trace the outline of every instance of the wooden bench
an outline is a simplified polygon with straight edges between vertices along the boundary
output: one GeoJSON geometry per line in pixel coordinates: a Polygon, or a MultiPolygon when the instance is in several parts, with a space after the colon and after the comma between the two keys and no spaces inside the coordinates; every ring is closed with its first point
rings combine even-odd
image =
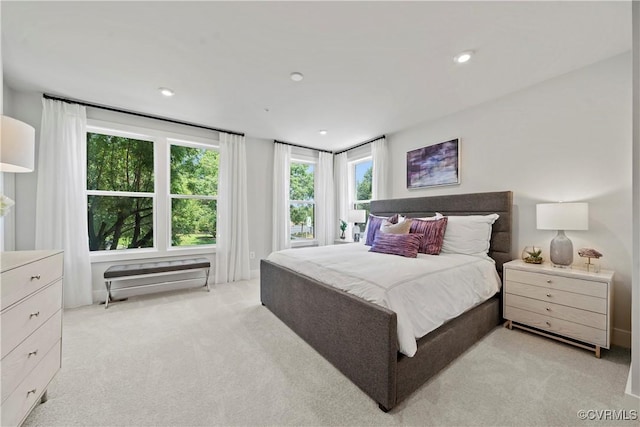
{"type": "MultiPolygon", "coordinates": [[[[105,302],[105,309],[108,308],[109,302],[113,300],[111,293],[111,287],[113,281],[139,278],[165,275],[188,271],[201,270],[205,270],[205,281],[204,286],[210,291],[208,281],[210,269],[210,261],[205,258],[190,259],[167,261],[151,262],[135,264],[121,265],[114,265],[108,268],[104,273],[104,277],[107,294],[105,302]]],[[[171,283],[176,283],[192,279],[175,280],[158,283],[146,284],[129,286],[121,289],[134,289],[161,286],[171,283]]]]}

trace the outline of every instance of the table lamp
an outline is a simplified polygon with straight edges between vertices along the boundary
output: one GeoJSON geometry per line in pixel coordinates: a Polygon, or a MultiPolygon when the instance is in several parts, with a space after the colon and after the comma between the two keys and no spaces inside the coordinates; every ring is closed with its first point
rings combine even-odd
{"type": "Polygon", "coordinates": [[[366,222],[366,210],[350,210],[349,212],[348,219],[350,223],[354,223],[355,227],[354,234],[354,241],[357,242],[359,241],[361,231],[359,225],[366,222]]]}
{"type": "MultiPolygon", "coordinates": [[[[18,120],[2,115],[0,123],[0,172],[20,173],[25,172],[32,172],[34,168],[35,138],[35,129],[31,126],[18,120]]],[[[0,216],[4,216],[13,204],[13,201],[4,195],[0,195],[0,216]]]]}
{"type": "Polygon", "coordinates": [[[536,205],[537,230],[556,230],[559,232],[552,241],[550,245],[550,259],[554,267],[567,268],[573,263],[573,245],[571,241],[565,234],[565,230],[588,230],[588,203],[547,203],[536,205]]]}

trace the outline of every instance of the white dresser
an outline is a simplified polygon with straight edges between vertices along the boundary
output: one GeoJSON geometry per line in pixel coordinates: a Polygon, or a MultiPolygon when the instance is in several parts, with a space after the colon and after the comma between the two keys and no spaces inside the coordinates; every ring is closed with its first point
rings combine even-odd
{"type": "Polygon", "coordinates": [[[1,426],[19,426],[39,400],[46,401],[46,388],[61,366],[62,306],[62,295],[63,255],[62,251],[17,251],[0,253],[0,302],[1,360],[0,364],[1,378],[1,426]]]}
{"type": "Polygon", "coordinates": [[[545,264],[540,265],[528,264],[520,260],[516,260],[504,264],[504,283],[503,316],[507,320],[506,327],[516,327],[594,351],[596,356],[600,358],[600,348],[610,348],[612,324],[613,280],[614,273],[610,271],[603,271],[596,273],[578,269],[564,269],[545,264]]]}

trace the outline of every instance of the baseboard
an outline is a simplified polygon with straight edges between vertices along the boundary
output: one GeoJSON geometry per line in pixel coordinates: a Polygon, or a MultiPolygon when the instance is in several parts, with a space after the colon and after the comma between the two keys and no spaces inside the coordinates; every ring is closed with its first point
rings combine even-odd
{"type": "Polygon", "coordinates": [[[627,348],[631,348],[631,331],[615,328],[613,328],[611,343],[617,346],[627,348]]]}

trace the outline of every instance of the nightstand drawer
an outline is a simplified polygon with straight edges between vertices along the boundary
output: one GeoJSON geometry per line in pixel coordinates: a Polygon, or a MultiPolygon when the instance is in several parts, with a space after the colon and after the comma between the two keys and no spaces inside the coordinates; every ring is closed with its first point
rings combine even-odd
{"type": "Polygon", "coordinates": [[[526,284],[554,289],[601,298],[607,298],[608,293],[607,284],[602,282],[572,278],[542,273],[524,271],[513,269],[507,269],[505,277],[506,281],[513,281],[526,284]]]}
{"type": "Polygon", "coordinates": [[[513,321],[518,322],[532,326],[542,330],[548,331],[600,346],[604,347],[608,347],[607,340],[607,333],[606,331],[575,323],[542,315],[528,311],[513,307],[505,306],[505,317],[513,321]]]}
{"type": "Polygon", "coordinates": [[[562,305],[506,293],[505,296],[505,302],[506,306],[522,309],[539,314],[588,326],[606,331],[607,327],[607,318],[605,314],[601,314],[590,311],[578,309],[562,305]]]}
{"type": "Polygon", "coordinates": [[[60,310],[43,325],[39,328],[5,357],[0,362],[1,379],[2,387],[1,393],[2,403],[11,394],[16,387],[26,376],[44,357],[53,346],[61,340],[62,315],[62,311],[60,310]]]}
{"type": "Polygon", "coordinates": [[[600,298],[558,290],[556,289],[514,282],[507,280],[505,284],[505,293],[518,295],[539,300],[590,311],[606,315],[607,313],[607,299],[600,298]]]}
{"type": "Polygon", "coordinates": [[[63,257],[62,252],[58,254],[5,271],[1,274],[2,286],[0,289],[1,295],[1,309],[3,310],[7,307],[26,297],[28,295],[62,277],[63,269],[63,257]]]}
{"type": "Polygon", "coordinates": [[[42,325],[62,307],[62,281],[60,280],[32,296],[31,296],[22,303],[2,312],[2,327],[1,334],[2,358],[21,342],[42,325]]]}

